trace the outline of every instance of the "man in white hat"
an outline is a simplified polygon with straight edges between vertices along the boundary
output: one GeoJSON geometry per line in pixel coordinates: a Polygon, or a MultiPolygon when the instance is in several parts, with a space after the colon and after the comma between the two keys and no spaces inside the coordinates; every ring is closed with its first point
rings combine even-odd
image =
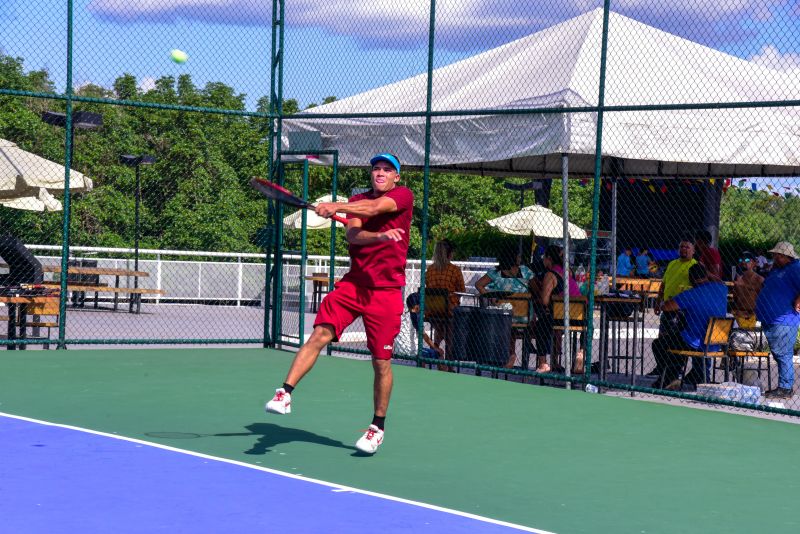
{"type": "Polygon", "coordinates": [[[762,289],[758,296],[756,304],[756,315],[761,322],[764,333],[769,343],[770,349],[778,365],[779,375],[778,387],[765,393],[765,397],[787,399],[792,397],[794,377],[793,357],[794,349],[800,324],[800,261],[791,242],[779,242],[770,252],[773,258],[773,266],[766,278],[762,289]]]}

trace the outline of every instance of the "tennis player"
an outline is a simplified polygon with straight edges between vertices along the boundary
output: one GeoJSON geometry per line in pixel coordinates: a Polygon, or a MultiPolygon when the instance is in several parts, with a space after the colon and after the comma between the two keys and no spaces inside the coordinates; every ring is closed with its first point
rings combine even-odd
{"type": "Polygon", "coordinates": [[[315,320],[312,334],[296,355],[283,385],[266,405],[267,413],[288,414],[291,410],[292,393],[298,383],[313,367],[321,351],[330,343],[338,340],[344,329],[362,316],[374,372],[374,414],[372,423],[356,444],[357,449],[368,454],[374,454],[384,439],[384,426],[393,383],[391,364],[392,347],[401,325],[401,316],[404,310],[402,288],[405,284],[405,268],[414,196],[409,188],[399,185],[401,164],[393,154],[381,153],[371,159],[371,191],[353,196],[348,203],[319,203],[314,211],[321,216],[328,217],[338,212],[347,215],[346,238],[349,244],[351,269],[323,300],[315,320]]]}

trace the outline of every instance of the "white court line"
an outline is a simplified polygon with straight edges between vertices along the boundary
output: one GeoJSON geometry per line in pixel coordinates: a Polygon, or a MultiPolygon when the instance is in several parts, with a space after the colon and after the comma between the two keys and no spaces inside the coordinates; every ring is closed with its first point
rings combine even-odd
{"type": "MultiPolygon", "coordinates": [[[[367,341],[367,337],[365,332],[344,332],[337,343],[348,343],[365,342],[367,341]]],[[[282,339],[284,341],[292,341],[297,339],[298,335],[290,336],[284,335],[282,339]]],[[[312,333],[304,333],[304,342],[308,341],[312,333]]]]}
{"type": "Polygon", "coordinates": [[[488,523],[512,528],[523,531],[541,534],[556,534],[552,532],[528,527],[464,512],[434,505],[370,491],[341,485],[321,480],[285,472],[234,460],[205,454],[132,438],[69,425],[56,423],[0,412],[0,417],[4,417],[96,435],[149,446],[165,450],[230,464],[316,484],[333,488],[333,492],[352,492],[388,500],[455,515],[488,523]]]}

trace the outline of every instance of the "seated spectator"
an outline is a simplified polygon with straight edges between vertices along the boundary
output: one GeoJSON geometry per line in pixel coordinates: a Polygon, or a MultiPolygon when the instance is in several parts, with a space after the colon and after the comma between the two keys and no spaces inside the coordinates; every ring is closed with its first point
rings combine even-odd
{"type": "Polygon", "coordinates": [[[635,259],[635,269],[637,277],[649,278],[651,275],[651,264],[653,261],[649,254],[649,250],[645,247],[643,247],[638,254],[635,259]]]}
{"type": "MultiPolygon", "coordinates": [[[[407,307],[407,311],[403,314],[400,331],[396,337],[394,343],[394,353],[407,356],[413,356],[417,354],[418,345],[417,340],[417,335],[419,323],[420,297],[418,291],[409,295],[406,300],[407,307]]],[[[423,332],[423,341],[430,347],[422,349],[421,357],[433,359],[443,357],[443,351],[432,341],[428,335],[423,332]]]]}
{"type": "MultiPolygon", "coordinates": [[[[453,308],[460,304],[460,296],[455,292],[465,292],[465,285],[463,273],[452,261],[455,249],[452,243],[447,239],[437,242],[434,251],[432,265],[426,269],[425,282],[426,288],[435,288],[446,289],[450,295],[449,309],[451,313],[453,308]]],[[[439,347],[444,337],[444,334],[448,329],[437,321],[432,321],[434,343],[439,347]]]]}
{"type": "MultiPolygon", "coordinates": [[[[688,269],[689,280],[692,287],[675,296],[663,304],[661,308],[663,312],[683,312],[684,323],[678,335],[660,335],[651,344],[658,368],[663,369],[663,382],[661,376],[652,384],[652,388],[675,390],[680,386],[679,376],[684,364],[683,358],[670,353],[669,350],[682,350],[701,351],[705,348],[703,343],[706,333],[709,319],[713,317],[725,317],[727,312],[727,288],[723,283],[709,279],[705,267],[701,264],[694,264],[688,269]]],[[[691,371],[684,376],[683,383],[692,386],[705,382],[709,371],[708,367],[704,366],[703,358],[692,358],[691,371]]],[[[709,351],[719,351],[719,346],[708,346],[709,351]]]]}
{"type": "Polygon", "coordinates": [[[709,278],[713,280],[722,280],[723,272],[722,259],[719,251],[711,245],[712,240],[712,236],[710,232],[706,230],[700,230],[695,233],[695,246],[698,257],[698,261],[706,268],[709,278]]]}
{"type": "Polygon", "coordinates": [[[630,247],[626,247],[617,259],[617,273],[616,273],[618,277],[627,277],[632,275],[634,270],[634,266],[632,260],[632,250],[630,247]]]}
{"type": "MultiPolygon", "coordinates": [[[[521,257],[516,249],[506,249],[499,255],[497,268],[490,270],[475,283],[476,290],[482,295],[492,291],[502,291],[512,293],[528,293],[528,282],[534,277],[532,272],[527,266],[521,265],[521,257]]],[[[507,368],[513,368],[516,361],[516,354],[515,350],[516,340],[512,338],[510,346],[509,358],[505,366],[507,368]]]]}
{"type": "Polygon", "coordinates": [[[490,291],[505,291],[513,293],[523,293],[528,292],[528,283],[533,277],[533,272],[527,267],[521,264],[521,255],[514,249],[506,249],[498,256],[498,266],[494,269],[490,270],[478,280],[475,284],[476,289],[480,294],[484,294],[490,291]]]}
{"type": "MultiPolygon", "coordinates": [[[[562,249],[552,244],[545,249],[543,260],[546,271],[541,281],[534,279],[530,283],[535,316],[534,336],[536,340],[537,366],[536,371],[541,373],[552,372],[552,368],[549,360],[557,354],[553,349],[553,319],[550,307],[553,299],[564,296],[564,271],[562,249]]],[[[581,293],[577,282],[570,276],[567,280],[567,287],[571,297],[580,297],[581,293]]],[[[557,365],[553,360],[553,366],[557,365]]]]}
{"type": "Polygon", "coordinates": [[[733,309],[735,317],[752,317],[755,311],[757,298],[764,282],[764,278],[755,272],[757,264],[754,254],[744,251],[738,261],[741,274],[739,274],[734,282],[733,293],[733,309]]]}
{"type": "MultiPolygon", "coordinates": [[[[693,239],[687,236],[681,240],[678,251],[679,257],[669,263],[663,274],[663,280],[654,307],[655,314],[660,316],[658,337],[666,339],[680,336],[682,325],[680,314],[673,311],[662,312],[663,304],[690,288],[689,269],[698,262],[694,259],[695,249],[693,239]]],[[[650,376],[655,375],[660,376],[662,369],[658,360],[656,360],[656,366],[646,375],[650,376]]]]}

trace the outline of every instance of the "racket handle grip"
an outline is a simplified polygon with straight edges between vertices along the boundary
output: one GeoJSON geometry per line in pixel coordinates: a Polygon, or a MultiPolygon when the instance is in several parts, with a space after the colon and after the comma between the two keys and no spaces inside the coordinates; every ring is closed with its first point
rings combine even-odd
{"type": "Polygon", "coordinates": [[[349,221],[345,218],[335,214],[330,217],[330,218],[335,221],[343,224],[346,226],[348,222],[349,221]]]}

